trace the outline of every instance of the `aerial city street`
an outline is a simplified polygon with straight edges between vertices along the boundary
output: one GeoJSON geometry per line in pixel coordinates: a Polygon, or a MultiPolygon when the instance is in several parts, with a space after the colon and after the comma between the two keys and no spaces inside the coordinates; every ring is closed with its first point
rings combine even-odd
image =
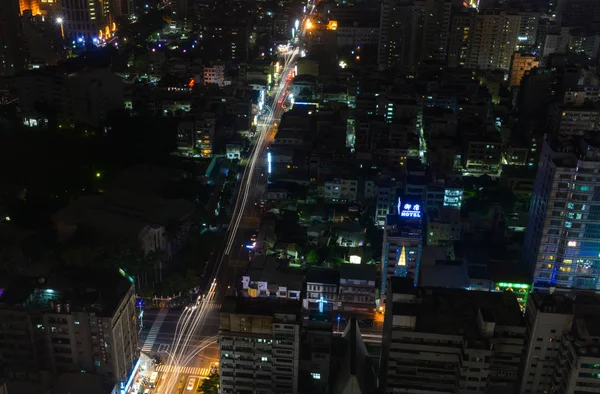
{"type": "Polygon", "coordinates": [[[0,277],[0,394],[584,394],[600,392],[600,203],[600,0],[0,0],[0,277]]]}

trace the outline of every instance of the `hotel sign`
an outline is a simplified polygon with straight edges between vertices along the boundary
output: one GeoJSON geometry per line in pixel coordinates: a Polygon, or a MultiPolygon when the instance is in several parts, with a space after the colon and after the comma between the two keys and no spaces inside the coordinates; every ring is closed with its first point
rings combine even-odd
{"type": "Polygon", "coordinates": [[[400,199],[398,199],[398,212],[401,217],[410,218],[421,218],[421,208],[419,204],[415,204],[405,203],[403,206],[400,199]]]}

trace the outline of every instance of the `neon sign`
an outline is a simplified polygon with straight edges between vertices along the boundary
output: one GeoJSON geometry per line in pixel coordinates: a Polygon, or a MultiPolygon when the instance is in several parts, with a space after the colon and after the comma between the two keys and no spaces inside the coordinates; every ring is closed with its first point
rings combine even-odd
{"type": "Polygon", "coordinates": [[[414,204],[406,203],[402,205],[400,197],[398,200],[397,210],[398,214],[402,217],[411,218],[421,218],[421,208],[419,204],[414,204]]]}

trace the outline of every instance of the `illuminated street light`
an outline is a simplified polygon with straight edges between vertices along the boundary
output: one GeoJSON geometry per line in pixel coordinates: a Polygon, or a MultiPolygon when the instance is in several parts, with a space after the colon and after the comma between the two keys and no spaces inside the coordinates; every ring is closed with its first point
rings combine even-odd
{"type": "Polygon", "coordinates": [[[343,61],[340,61],[339,63],[339,67],[343,69],[347,67],[347,63],[343,61]]]}
{"type": "Polygon", "coordinates": [[[309,20],[307,20],[305,26],[305,27],[307,30],[311,30],[314,26],[312,22],[309,20]]]}
{"type": "Polygon", "coordinates": [[[64,27],[63,22],[64,24],[64,19],[62,17],[58,17],[56,20],[56,22],[60,25],[61,31],[61,36],[64,40],[65,36],[64,31],[64,27]]]}

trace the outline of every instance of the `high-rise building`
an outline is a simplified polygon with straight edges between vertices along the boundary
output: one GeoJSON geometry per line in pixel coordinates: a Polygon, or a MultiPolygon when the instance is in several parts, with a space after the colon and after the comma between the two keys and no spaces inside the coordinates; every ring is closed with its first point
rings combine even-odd
{"type": "Polygon", "coordinates": [[[2,0],[0,3],[0,76],[12,76],[21,71],[26,69],[27,62],[20,13],[20,5],[18,0],[2,0]]]}
{"type": "Polygon", "coordinates": [[[78,274],[77,280],[65,277],[36,280],[24,278],[0,290],[0,360],[4,375],[17,380],[40,381],[42,371],[48,371],[54,374],[87,372],[101,377],[106,387],[111,389],[126,383],[139,357],[138,334],[134,289],[130,281],[118,273],[87,272],[78,274]]]}
{"type": "MultiPolygon", "coordinates": [[[[114,17],[128,17],[134,14],[135,8],[134,0],[112,0],[111,7],[112,7],[111,11],[114,17]]],[[[67,0],[62,0],[65,1],[67,0]]]]}
{"type": "Polygon", "coordinates": [[[397,68],[404,71],[414,72],[421,61],[426,60],[445,61],[447,56],[448,34],[450,23],[451,1],[445,0],[384,0],[381,7],[380,30],[380,37],[378,53],[378,65],[383,68],[397,68]]]}
{"type": "Polygon", "coordinates": [[[60,16],[56,14],[60,12],[60,0],[19,0],[21,13],[24,14],[28,9],[33,16],[41,15],[50,16],[60,16]]]}
{"type": "Polygon", "coordinates": [[[570,288],[594,290],[600,289],[598,281],[600,270],[600,223],[600,156],[600,143],[596,138],[580,137],[573,137],[569,140],[557,140],[551,143],[544,139],[530,211],[524,250],[524,260],[533,274],[533,288],[570,288]]]}
{"type": "Polygon", "coordinates": [[[517,47],[519,33],[521,22],[521,16],[517,14],[508,13],[504,11],[488,10],[478,12],[476,19],[475,26],[471,33],[469,54],[467,62],[467,66],[471,68],[482,69],[492,69],[509,70],[512,56],[517,47]]]}
{"type": "Polygon", "coordinates": [[[382,301],[384,300],[386,293],[386,285],[390,278],[395,276],[404,277],[409,277],[417,285],[421,258],[423,242],[421,216],[421,204],[399,198],[397,202],[396,211],[386,216],[383,238],[381,265],[382,301]]]}
{"type": "Polygon", "coordinates": [[[523,77],[525,73],[536,67],[538,67],[539,63],[535,56],[529,55],[525,55],[515,51],[512,58],[510,71],[509,76],[509,87],[516,87],[520,86],[523,77]]]}
{"type": "Polygon", "coordinates": [[[205,49],[210,48],[213,58],[208,60],[224,62],[232,62],[238,64],[246,62],[248,58],[248,45],[250,28],[244,21],[228,19],[222,20],[215,20],[204,26],[204,36],[207,41],[203,44],[205,49]]]}
{"type": "Polygon", "coordinates": [[[448,56],[448,65],[452,67],[463,66],[466,64],[468,58],[470,41],[475,28],[477,10],[474,8],[465,8],[463,7],[452,13],[451,25],[449,33],[448,56]]]}
{"type": "Polygon", "coordinates": [[[109,38],[116,29],[111,12],[112,7],[109,1],[93,0],[64,0],[61,5],[62,7],[62,26],[64,29],[65,36],[76,42],[91,41],[96,39],[109,38]]]}
{"type": "Polygon", "coordinates": [[[220,381],[221,393],[230,394],[245,391],[256,393],[277,393],[296,394],[298,390],[298,380],[300,344],[301,308],[300,302],[292,300],[238,297],[226,300],[221,309],[219,335],[221,380],[220,381]]]}
{"type": "Polygon", "coordinates": [[[518,12],[521,18],[520,22],[519,31],[517,39],[517,44],[520,48],[525,47],[533,47],[536,43],[539,28],[540,14],[537,12],[527,11],[518,12]]]}
{"type": "Polygon", "coordinates": [[[380,371],[380,382],[381,392],[430,393],[486,393],[497,392],[516,393],[519,386],[519,371],[525,338],[525,323],[515,296],[511,291],[502,293],[427,287],[415,287],[412,281],[407,278],[392,277],[388,286],[387,305],[385,314],[380,371]]]}
{"type": "Polygon", "coordinates": [[[554,294],[534,292],[528,298],[525,316],[527,329],[525,349],[523,360],[522,379],[520,393],[540,393],[544,392],[574,394],[598,389],[597,377],[600,360],[599,334],[600,324],[596,316],[600,313],[600,298],[595,294],[587,292],[577,293],[554,294]]]}

